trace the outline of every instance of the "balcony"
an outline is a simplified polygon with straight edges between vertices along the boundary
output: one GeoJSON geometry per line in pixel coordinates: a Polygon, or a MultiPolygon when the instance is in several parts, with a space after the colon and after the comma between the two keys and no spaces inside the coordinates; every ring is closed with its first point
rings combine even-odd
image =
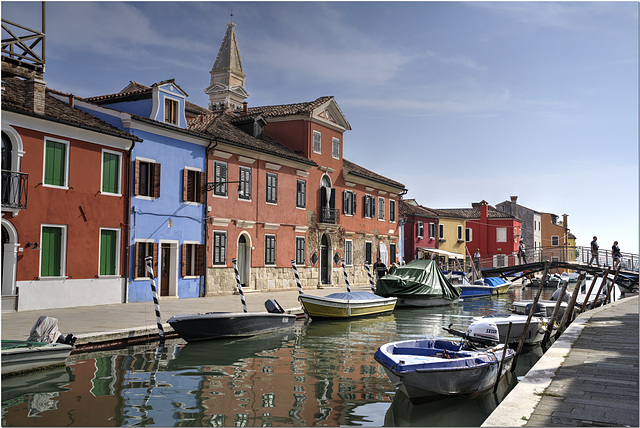
{"type": "Polygon", "coordinates": [[[28,174],[19,172],[2,170],[1,190],[2,208],[19,209],[27,209],[28,180],[28,174]]]}
{"type": "Polygon", "coordinates": [[[340,224],[340,212],[338,209],[326,208],[321,208],[320,213],[320,223],[329,224],[335,225],[340,224]]]}

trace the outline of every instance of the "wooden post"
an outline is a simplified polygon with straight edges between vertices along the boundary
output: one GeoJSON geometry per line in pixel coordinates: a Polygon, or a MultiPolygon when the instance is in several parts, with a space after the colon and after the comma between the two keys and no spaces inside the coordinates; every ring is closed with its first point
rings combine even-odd
{"type": "Polygon", "coordinates": [[[546,282],[547,275],[549,268],[550,263],[546,260],[545,265],[544,273],[541,281],[540,286],[532,304],[532,306],[529,312],[527,320],[525,324],[524,329],[519,342],[514,360],[511,367],[511,372],[514,372],[516,367],[518,358],[521,352],[528,329],[536,307],[541,295],[543,289],[546,282]]]}
{"type": "Polygon", "coordinates": [[[350,286],[347,273],[345,264],[344,259],[341,260],[346,286],[348,294],[349,293],[351,292],[350,286]]]}
{"type": "Polygon", "coordinates": [[[597,280],[598,276],[597,273],[594,277],[587,294],[583,303],[580,310],[580,313],[584,312],[588,303],[589,298],[597,280]]]}
{"type": "Polygon", "coordinates": [[[498,387],[499,382],[501,377],[501,374],[504,364],[505,357],[507,353],[509,340],[513,322],[509,322],[507,333],[505,340],[505,343],[503,348],[503,352],[500,365],[499,364],[499,368],[496,381],[494,385],[493,392],[495,393],[498,387]]]}
{"type": "Polygon", "coordinates": [[[566,290],[568,286],[568,280],[562,286],[560,295],[559,295],[551,317],[548,323],[547,330],[544,337],[543,342],[547,342],[549,339],[551,334],[560,308],[563,300],[564,295],[566,294],[566,290]]]}
{"type": "Polygon", "coordinates": [[[568,318],[572,315],[580,288],[585,277],[585,273],[582,273],[579,278],[570,300],[565,311],[555,336],[556,340],[560,336],[564,329],[564,326],[570,322],[568,318]]]}
{"type": "MultiPolygon", "coordinates": [[[[617,280],[619,274],[621,263],[619,264],[613,279],[611,287],[608,288],[607,294],[604,300],[604,304],[606,304],[608,301],[610,304],[609,300],[612,289],[615,287],[615,283],[617,280]]],[[[608,278],[606,278],[602,280],[604,281],[608,278]]]]}
{"type": "Polygon", "coordinates": [[[597,293],[593,303],[592,310],[597,304],[598,300],[605,284],[606,284],[610,270],[610,267],[608,267],[603,277],[603,279],[597,293]]]}

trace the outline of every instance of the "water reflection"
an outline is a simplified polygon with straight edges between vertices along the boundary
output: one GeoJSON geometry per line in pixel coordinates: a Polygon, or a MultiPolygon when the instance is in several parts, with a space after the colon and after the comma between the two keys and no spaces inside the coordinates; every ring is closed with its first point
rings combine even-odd
{"type": "MultiPolygon", "coordinates": [[[[383,316],[345,321],[313,321],[307,325],[298,321],[292,331],[264,335],[252,338],[190,343],[177,339],[169,341],[163,346],[153,343],[123,349],[74,355],[67,367],[2,380],[2,426],[184,426],[315,426],[446,425],[479,426],[516,381],[502,380],[497,397],[491,393],[471,397],[449,398],[435,402],[412,405],[402,393],[397,392],[373,357],[374,350],[385,342],[429,336],[447,336],[442,327],[453,323],[456,329],[466,329],[473,316],[505,312],[514,298],[526,298],[518,288],[505,296],[470,300],[446,308],[402,309],[383,316]]],[[[516,375],[522,377],[543,351],[527,350],[519,359],[516,375]]]]}

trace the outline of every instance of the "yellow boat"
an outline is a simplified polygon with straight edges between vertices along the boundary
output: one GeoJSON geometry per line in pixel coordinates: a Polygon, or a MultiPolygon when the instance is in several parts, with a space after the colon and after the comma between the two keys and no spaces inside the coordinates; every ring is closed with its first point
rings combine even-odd
{"type": "Polygon", "coordinates": [[[397,298],[393,297],[385,298],[369,292],[349,292],[335,293],[324,296],[318,296],[303,294],[299,294],[299,299],[305,312],[312,318],[348,318],[372,315],[376,315],[393,311],[396,305],[397,298]]]}

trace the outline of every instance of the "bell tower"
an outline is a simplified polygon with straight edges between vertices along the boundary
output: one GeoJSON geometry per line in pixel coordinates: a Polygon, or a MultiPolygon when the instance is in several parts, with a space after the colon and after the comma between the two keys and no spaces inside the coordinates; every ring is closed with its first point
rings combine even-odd
{"type": "Polygon", "coordinates": [[[238,110],[243,108],[243,102],[249,97],[249,93],[244,88],[245,75],[243,69],[235,31],[235,23],[232,21],[227,24],[227,29],[223,40],[212,69],[210,72],[211,77],[210,84],[204,91],[209,97],[209,103],[208,108],[213,111],[220,110],[238,110]]]}

